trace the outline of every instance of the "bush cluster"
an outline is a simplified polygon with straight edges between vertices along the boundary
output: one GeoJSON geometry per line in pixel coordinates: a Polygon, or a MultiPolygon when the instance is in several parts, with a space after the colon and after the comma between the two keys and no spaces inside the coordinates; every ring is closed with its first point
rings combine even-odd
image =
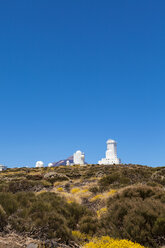
{"type": "Polygon", "coordinates": [[[159,188],[152,187],[146,186],[135,186],[133,187],[129,187],[123,190],[121,194],[116,194],[113,198],[108,201],[107,206],[108,211],[101,220],[102,224],[102,228],[105,228],[105,233],[113,237],[124,238],[134,241],[146,246],[153,247],[158,247],[158,245],[162,245],[165,240],[165,202],[165,195],[164,191],[159,188]]]}
{"type": "Polygon", "coordinates": [[[45,187],[48,187],[52,185],[47,181],[45,180],[36,180],[20,179],[16,179],[8,182],[1,182],[0,185],[0,192],[11,192],[13,193],[27,191],[39,191],[45,187]]]}
{"type": "MultiPolygon", "coordinates": [[[[152,168],[144,166],[134,165],[122,165],[118,166],[114,165],[103,166],[95,165],[89,165],[84,167],[78,166],[73,166],[69,167],[61,166],[54,168],[25,168],[8,170],[0,173],[0,232],[6,231],[10,226],[14,232],[25,234],[41,240],[56,238],[66,242],[73,240],[76,235],[80,237],[74,240],[84,240],[90,237],[107,235],[114,238],[127,239],[137,242],[148,247],[158,247],[164,244],[165,238],[164,232],[165,228],[165,192],[162,190],[165,184],[164,167],[152,168]],[[70,200],[67,196],[75,196],[75,199],[82,199],[82,205],[73,202],[73,197],[70,200]],[[58,194],[47,192],[55,186],[58,194]],[[68,201],[58,196],[60,194],[68,199],[68,201]],[[106,200],[111,196],[108,201],[106,200]]],[[[88,247],[100,247],[100,240],[97,244],[88,247]]],[[[115,245],[122,245],[115,241],[115,245]]],[[[111,247],[108,242],[106,247],[111,247]]],[[[130,243],[125,243],[130,247],[130,243]]]]}
{"type": "Polygon", "coordinates": [[[113,185],[113,187],[124,186],[128,185],[130,184],[130,180],[127,176],[122,174],[123,173],[117,172],[115,172],[111,174],[103,177],[104,178],[101,178],[99,182],[100,190],[100,191],[104,191],[108,189],[109,189],[109,187],[113,185]]]}
{"type": "Polygon", "coordinates": [[[64,199],[58,196],[54,193],[42,193],[37,195],[31,192],[20,192],[15,194],[2,192],[0,194],[0,230],[2,231],[7,223],[10,223],[12,229],[20,233],[27,233],[32,234],[33,237],[37,238],[46,239],[59,238],[63,241],[67,242],[73,239],[71,231],[75,230],[79,227],[83,232],[90,232],[94,233],[96,229],[94,220],[96,220],[92,212],[85,207],[80,205],[76,203],[72,203],[68,204],[64,199]],[[83,219],[86,217],[88,219],[83,219]]]}

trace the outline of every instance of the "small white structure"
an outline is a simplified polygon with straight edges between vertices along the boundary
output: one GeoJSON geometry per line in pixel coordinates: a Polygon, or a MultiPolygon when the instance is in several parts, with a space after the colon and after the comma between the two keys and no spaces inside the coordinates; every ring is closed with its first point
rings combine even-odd
{"type": "Polygon", "coordinates": [[[68,160],[67,159],[66,164],[67,166],[71,165],[70,161],[68,160]]]}
{"type": "Polygon", "coordinates": [[[3,171],[7,169],[7,167],[3,165],[0,164],[0,171],[3,171]]]}
{"type": "Polygon", "coordinates": [[[117,158],[117,145],[116,141],[115,141],[111,139],[110,139],[105,143],[107,143],[106,158],[102,158],[99,162],[98,160],[98,164],[108,165],[109,164],[120,164],[120,159],[117,158]]]}
{"type": "Polygon", "coordinates": [[[83,153],[79,150],[75,152],[73,156],[73,164],[74,164],[77,165],[75,164],[80,165],[84,165],[85,163],[85,157],[84,153],[83,153]]]}
{"type": "Polygon", "coordinates": [[[48,163],[48,167],[52,167],[53,165],[53,163],[48,163]]]}
{"type": "Polygon", "coordinates": [[[37,161],[36,164],[36,168],[40,168],[44,167],[44,163],[41,161],[37,161]]]}

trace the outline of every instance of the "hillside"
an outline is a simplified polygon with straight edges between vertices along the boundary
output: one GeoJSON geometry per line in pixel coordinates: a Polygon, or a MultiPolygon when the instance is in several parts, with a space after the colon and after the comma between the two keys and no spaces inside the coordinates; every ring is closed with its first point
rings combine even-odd
{"type": "Polygon", "coordinates": [[[139,248],[143,246],[156,248],[165,246],[165,167],[150,168],[149,166],[131,165],[113,165],[101,166],[97,165],[73,166],[68,167],[64,166],[45,168],[29,168],[9,169],[0,173],[0,247],[26,247],[31,248],[44,247],[104,247],[104,243],[108,242],[109,246],[105,247],[120,247],[124,248],[131,247],[139,248]],[[115,246],[113,242],[126,242],[119,246],[115,246]],[[116,240],[116,238],[129,240],[140,245],[131,243],[128,241],[116,240]],[[104,236],[108,236],[111,238],[100,238],[104,236]]]}

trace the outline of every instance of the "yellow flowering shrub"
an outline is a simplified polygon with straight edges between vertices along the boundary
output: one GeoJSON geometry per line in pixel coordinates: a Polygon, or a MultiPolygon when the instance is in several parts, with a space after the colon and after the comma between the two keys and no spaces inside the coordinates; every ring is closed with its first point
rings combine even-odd
{"type": "Polygon", "coordinates": [[[89,191],[86,187],[86,189],[81,190],[81,193],[87,193],[89,191]]]}
{"type": "Polygon", "coordinates": [[[97,239],[97,238],[90,242],[84,245],[83,248],[145,248],[145,247],[140,245],[140,244],[132,242],[133,241],[125,240],[126,239],[120,240],[111,238],[108,236],[104,236],[100,239],[97,239]]]}
{"type": "Polygon", "coordinates": [[[71,191],[72,194],[75,194],[81,191],[80,190],[79,188],[73,188],[71,191]]]}
{"type": "Polygon", "coordinates": [[[65,190],[61,187],[60,187],[58,188],[57,189],[58,192],[63,192],[65,190]]]}
{"type": "Polygon", "coordinates": [[[79,243],[80,244],[82,245],[86,243],[87,240],[91,240],[91,236],[88,235],[84,233],[82,233],[79,231],[72,231],[72,234],[73,236],[79,243]]]}
{"type": "Polygon", "coordinates": [[[91,196],[91,192],[88,192],[90,191],[86,188],[85,188],[81,190],[76,194],[78,195],[80,199],[83,198],[89,198],[91,196]]]}
{"type": "Polygon", "coordinates": [[[118,190],[111,189],[108,193],[109,197],[111,195],[114,195],[117,191],[118,190]]]}
{"type": "Polygon", "coordinates": [[[93,197],[89,200],[92,202],[93,202],[102,198],[104,196],[102,195],[97,195],[93,197]]]}
{"type": "Polygon", "coordinates": [[[102,208],[97,211],[97,215],[99,219],[100,218],[102,214],[106,213],[107,212],[107,208],[105,207],[103,208],[102,208]]]}
{"type": "Polygon", "coordinates": [[[76,187],[74,189],[73,187],[70,191],[70,193],[62,191],[60,192],[61,196],[65,197],[68,203],[75,202],[79,203],[80,205],[81,203],[83,198],[89,198],[91,196],[91,192],[88,192],[90,191],[86,188],[81,188],[83,189],[76,187]]]}

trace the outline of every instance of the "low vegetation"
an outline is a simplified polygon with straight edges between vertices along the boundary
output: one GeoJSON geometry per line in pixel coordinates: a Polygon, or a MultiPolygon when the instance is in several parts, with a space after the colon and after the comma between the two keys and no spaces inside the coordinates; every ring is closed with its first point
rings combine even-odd
{"type": "Polygon", "coordinates": [[[14,232],[20,235],[43,241],[56,240],[60,244],[64,244],[74,247],[82,246],[86,248],[102,247],[123,248],[129,247],[134,248],[150,247],[157,248],[162,247],[165,243],[165,193],[164,189],[165,185],[165,167],[151,168],[146,166],[132,165],[114,165],[110,166],[88,165],[83,167],[79,166],[48,168],[30,168],[11,169],[0,173],[0,233],[7,234],[14,232]]]}
{"type": "Polygon", "coordinates": [[[92,241],[83,246],[83,248],[120,248],[118,247],[123,248],[144,248],[144,246],[142,246],[139,244],[123,239],[124,240],[113,239],[107,236],[103,236],[103,237],[99,239],[95,239],[92,241]]]}

